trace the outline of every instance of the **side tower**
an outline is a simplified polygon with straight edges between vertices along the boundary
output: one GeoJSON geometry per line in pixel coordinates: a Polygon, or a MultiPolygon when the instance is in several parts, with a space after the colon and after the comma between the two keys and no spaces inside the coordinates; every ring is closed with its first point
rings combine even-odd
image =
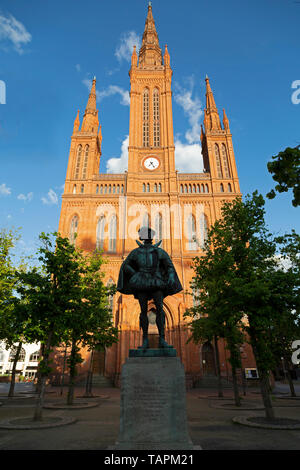
{"type": "Polygon", "coordinates": [[[88,201],[87,199],[94,191],[94,178],[99,172],[102,139],[101,126],[99,127],[98,110],[96,108],[96,78],[94,77],[86,108],[84,114],[81,127],[80,129],[79,109],[75,121],[71,141],[62,205],[59,227],[59,232],[69,237],[74,241],[74,234],[78,232],[78,238],[80,246],[89,250],[88,235],[84,240],[83,236],[87,234],[88,227],[83,224],[84,218],[87,223],[87,217],[80,217],[85,215],[88,201]]]}
{"type": "MultiPolygon", "coordinates": [[[[223,128],[222,128],[218,111],[215,102],[208,77],[206,75],[206,107],[204,111],[204,132],[202,126],[201,139],[204,167],[206,172],[210,173],[212,189],[212,191],[221,201],[229,196],[240,194],[239,182],[237,172],[231,134],[229,126],[229,121],[223,108],[223,128]]],[[[218,211],[216,215],[218,217],[222,214],[218,211]]]]}

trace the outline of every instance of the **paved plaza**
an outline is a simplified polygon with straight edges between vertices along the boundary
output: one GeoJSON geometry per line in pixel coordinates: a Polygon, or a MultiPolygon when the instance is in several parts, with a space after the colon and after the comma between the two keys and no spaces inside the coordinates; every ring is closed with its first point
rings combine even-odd
{"type": "MultiPolygon", "coordinates": [[[[87,400],[99,403],[96,407],[70,410],[60,409],[44,409],[44,417],[71,416],[77,419],[76,423],[54,428],[39,430],[0,430],[0,450],[97,450],[106,449],[114,444],[117,438],[119,429],[120,403],[120,390],[116,388],[95,388],[93,392],[97,397],[87,400]]],[[[218,407],[223,400],[214,399],[217,391],[210,389],[194,389],[187,392],[187,409],[190,434],[194,445],[199,445],[205,450],[293,450],[300,449],[300,430],[272,430],[253,428],[232,423],[232,418],[236,416],[253,415],[264,416],[264,410],[248,409],[225,409],[218,407]]],[[[25,417],[32,416],[34,408],[35,397],[28,398],[20,393],[25,391],[29,392],[33,389],[31,384],[16,384],[16,398],[12,399],[2,398],[8,389],[8,384],[0,384],[0,391],[2,406],[0,406],[0,420],[16,417],[25,417]]],[[[274,390],[273,401],[277,417],[300,418],[300,400],[292,400],[275,398],[277,393],[288,393],[288,385],[277,383],[274,390]]],[[[46,403],[57,403],[66,400],[66,387],[61,396],[59,387],[49,387],[46,396],[46,403]]],[[[256,389],[248,388],[247,397],[243,397],[243,403],[249,403],[249,408],[254,405],[262,405],[262,400],[256,389]]],[[[233,391],[227,388],[223,393],[233,402],[233,391]]],[[[83,395],[85,389],[77,387],[75,397],[83,395]]],[[[300,385],[296,383],[296,390],[300,397],[300,385]]]]}

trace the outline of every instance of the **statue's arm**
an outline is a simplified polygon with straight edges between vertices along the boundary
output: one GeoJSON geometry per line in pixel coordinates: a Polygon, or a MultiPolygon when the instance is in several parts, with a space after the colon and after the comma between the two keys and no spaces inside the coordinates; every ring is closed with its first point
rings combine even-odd
{"type": "Polygon", "coordinates": [[[130,278],[134,273],[135,275],[136,271],[133,267],[132,265],[133,263],[133,258],[132,254],[129,254],[126,260],[124,267],[124,272],[128,274],[129,274],[130,278]]]}
{"type": "Polygon", "coordinates": [[[168,283],[171,284],[175,283],[175,269],[172,261],[169,256],[166,252],[163,252],[162,262],[167,273],[168,279],[168,283]]]}

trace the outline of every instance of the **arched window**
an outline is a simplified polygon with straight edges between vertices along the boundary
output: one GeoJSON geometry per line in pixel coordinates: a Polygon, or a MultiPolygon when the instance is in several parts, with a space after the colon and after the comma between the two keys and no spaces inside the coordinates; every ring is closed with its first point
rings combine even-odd
{"type": "Polygon", "coordinates": [[[148,229],[150,225],[149,220],[149,215],[146,211],[143,216],[143,220],[142,225],[144,227],[148,227],[148,229]]]}
{"type": "Polygon", "coordinates": [[[157,242],[161,240],[163,240],[163,218],[161,213],[158,213],[155,218],[155,227],[154,229],[156,233],[155,234],[155,239],[157,242]]]}
{"type": "Polygon", "coordinates": [[[30,359],[28,360],[33,361],[38,361],[40,356],[40,351],[36,351],[30,355],[30,359]]]}
{"type": "Polygon", "coordinates": [[[96,231],[96,249],[101,250],[104,248],[104,244],[105,230],[106,220],[105,216],[101,216],[98,221],[96,231]]]}
{"type": "Polygon", "coordinates": [[[82,183],[81,187],[81,191],[79,192],[84,193],[84,186],[82,183]]]}
{"type": "Polygon", "coordinates": [[[222,144],[221,150],[222,152],[223,166],[226,179],[227,178],[231,177],[230,176],[228,161],[227,152],[225,144],[222,144]]]}
{"type": "Polygon", "coordinates": [[[76,183],[73,187],[73,194],[76,194],[76,183]]]}
{"type": "Polygon", "coordinates": [[[146,186],[144,182],[143,185],[143,192],[146,192],[146,186]]]}
{"type": "Polygon", "coordinates": [[[115,185],[113,185],[113,194],[115,194],[115,185]]]}
{"type": "Polygon", "coordinates": [[[117,194],[121,193],[120,192],[120,187],[121,186],[117,185],[117,194]]]}
{"type": "Polygon", "coordinates": [[[111,185],[109,185],[108,189],[108,193],[111,194],[111,185]]]}
{"type": "Polygon", "coordinates": [[[125,192],[124,191],[124,186],[122,184],[121,189],[121,193],[125,192]]]}
{"type": "Polygon", "coordinates": [[[100,193],[99,192],[99,185],[96,185],[96,194],[100,193]]]}
{"type": "Polygon", "coordinates": [[[147,187],[147,192],[150,192],[150,185],[148,182],[147,187]]]}
{"type": "Polygon", "coordinates": [[[89,146],[90,145],[86,145],[85,147],[84,160],[82,174],[82,179],[86,179],[87,168],[88,162],[89,146]]]}
{"type": "Polygon", "coordinates": [[[159,102],[159,90],[155,88],[153,92],[153,146],[155,147],[159,147],[160,145],[160,123],[159,102]]]}
{"type": "Polygon", "coordinates": [[[110,220],[109,233],[109,251],[112,252],[116,252],[116,245],[117,227],[117,219],[116,215],[113,215],[110,220]]]}
{"type": "Polygon", "coordinates": [[[187,193],[187,185],[185,183],[184,192],[187,193]]]}
{"type": "Polygon", "coordinates": [[[196,187],[194,183],[193,185],[192,192],[195,193],[196,193],[196,187]]]}
{"type": "MultiPolygon", "coordinates": [[[[114,303],[114,295],[109,295],[108,298],[108,306],[111,314],[113,313],[114,303]]],[[[111,288],[114,283],[114,281],[110,278],[107,283],[107,288],[111,288]]]]}
{"type": "MultiPolygon", "coordinates": [[[[114,295],[109,295],[108,298],[108,304],[110,312],[113,313],[114,301],[114,295]]],[[[112,279],[109,279],[108,284],[107,282],[107,287],[110,288],[114,283],[112,279]]]]}
{"type": "Polygon", "coordinates": [[[195,250],[197,249],[196,238],[196,227],[195,218],[191,213],[188,217],[187,221],[188,241],[188,250],[191,251],[195,250]]]}
{"type": "Polygon", "coordinates": [[[228,192],[232,192],[232,188],[230,183],[228,183],[228,192]]]}
{"type": "Polygon", "coordinates": [[[220,190],[223,194],[224,190],[224,186],[222,182],[220,186],[220,190]]]}
{"type": "Polygon", "coordinates": [[[79,179],[79,174],[81,162],[82,146],[83,145],[79,145],[77,149],[76,165],[75,170],[75,179],[79,179]]]}
{"type": "Polygon", "coordinates": [[[105,185],[104,190],[104,194],[108,193],[107,192],[107,185],[105,185]]]}
{"type": "Polygon", "coordinates": [[[158,189],[161,194],[162,190],[162,186],[161,183],[159,183],[158,188],[158,189]]]}
{"type": "Polygon", "coordinates": [[[216,160],[217,174],[219,178],[222,178],[223,176],[221,164],[220,153],[218,144],[215,144],[215,156],[216,160]]]}
{"type": "Polygon", "coordinates": [[[79,220],[77,215],[73,216],[73,217],[71,221],[70,229],[70,233],[69,238],[71,244],[74,244],[75,242],[76,237],[78,229],[78,222],[79,220]]]}
{"type": "Polygon", "coordinates": [[[103,187],[101,184],[100,189],[100,194],[103,194],[103,187]]]}
{"type": "Polygon", "coordinates": [[[205,192],[208,193],[209,191],[208,185],[206,183],[205,188],[205,192]]]}
{"type": "Polygon", "coordinates": [[[201,184],[201,193],[204,193],[204,186],[205,185],[201,184]]]}
{"type": "MultiPolygon", "coordinates": [[[[10,351],[9,358],[9,362],[13,362],[15,358],[16,353],[18,348],[17,346],[13,346],[10,351]]],[[[24,362],[25,360],[26,353],[24,348],[21,348],[18,360],[18,362],[24,362]]]]}
{"type": "Polygon", "coordinates": [[[154,192],[157,192],[157,185],[155,182],[154,187],[154,192]]]}
{"type": "Polygon", "coordinates": [[[199,289],[193,288],[192,292],[193,298],[193,307],[199,306],[200,305],[199,294],[199,289]]]}
{"type": "Polygon", "coordinates": [[[206,215],[203,212],[200,217],[199,223],[200,233],[200,247],[203,248],[204,248],[205,241],[207,240],[208,234],[208,223],[206,215]]]}
{"type": "Polygon", "coordinates": [[[197,193],[200,193],[200,186],[201,185],[197,184],[197,193]]]}
{"type": "Polygon", "coordinates": [[[192,188],[190,183],[189,186],[188,192],[191,193],[192,192],[192,188]]]}
{"type": "Polygon", "coordinates": [[[183,193],[183,185],[180,185],[180,192],[183,193]]]}
{"type": "Polygon", "coordinates": [[[143,147],[149,147],[149,92],[148,88],[146,88],[143,93],[143,147]]]}

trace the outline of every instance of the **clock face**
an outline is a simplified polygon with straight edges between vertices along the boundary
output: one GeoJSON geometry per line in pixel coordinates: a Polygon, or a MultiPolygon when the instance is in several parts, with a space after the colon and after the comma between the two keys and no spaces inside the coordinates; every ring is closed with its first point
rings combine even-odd
{"type": "Polygon", "coordinates": [[[155,157],[147,157],[144,161],[143,163],[145,168],[148,170],[154,170],[158,168],[160,163],[158,159],[155,157]]]}

